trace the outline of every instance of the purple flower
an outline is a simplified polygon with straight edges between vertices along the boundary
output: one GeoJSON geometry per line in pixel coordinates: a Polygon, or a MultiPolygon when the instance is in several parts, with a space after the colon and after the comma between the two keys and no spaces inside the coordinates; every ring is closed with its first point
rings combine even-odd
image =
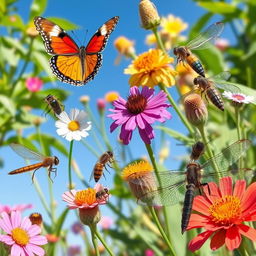
{"type": "Polygon", "coordinates": [[[130,88],[130,94],[128,97],[127,101],[120,96],[117,100],[113,102],[115,109],[109,109],[114,113],[107,116],[114,120],[110,127],[110,131],[113,132],[121,124],[121,132],[119,137],[125,145],[129,144],[132,137],[132,133],[135,128],[138,127],[140,135],[142,139],[146,144],[150,144],[152,139],[154,138],[154,133],[153,129],[151,125],[156,121],[163,122],[167,119],[171,119],[171,114],[165,109],[171,106],[166,103],[167,98],[166,94],[162,91],[155,95],[154,94],[154,90],[144,86],[140,92],[138,87],[135,86],[130,88]]]}

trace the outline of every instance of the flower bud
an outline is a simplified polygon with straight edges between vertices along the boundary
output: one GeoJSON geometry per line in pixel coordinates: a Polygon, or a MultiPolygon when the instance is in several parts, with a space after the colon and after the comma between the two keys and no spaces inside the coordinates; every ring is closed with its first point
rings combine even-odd
{"type": "Polygon", "coordinates": [[[101,98],[97,99],[97,107],[100,114],[102,114],[104,111],[106,106],[106,102],[105,99],[101,98]]]}
{"type": "Polygon", "coordinates": [[[90,97],[88,95],[84,95],[80,97],[80,102],[85,105],[88,105],[86,104],[90,101],[90,97]]]}
{"type": "Polygon", "coordinates": [[[88,225],[89,226],[95,224],[96,224],[100,221],[101,217],[101,212],[100,214],[99,207],[97,206],[93,208],[80,208],[79,210],[79,214],[80,220],[84,225],[88,225]]]}
{"type": "Polygon", "coordinates": [[[139,6],[139,11],[141,20],[141,24],[143,28],[148,29],[146,30],[152,29],[160,25],[160,18],[158,14],[158,12],[155,6],[151,1],[147,0],[141,0],[139,6]]]}
{"type": "Polygon", "coordinates": [[[196,126],[200,126],[205,124],[207,120],[208,116],[208,112],[205,104],[203,100],[199,94],[193,93],[185,97],[184,102],[185,113],[188,120],[192,125],[196,126]]]}

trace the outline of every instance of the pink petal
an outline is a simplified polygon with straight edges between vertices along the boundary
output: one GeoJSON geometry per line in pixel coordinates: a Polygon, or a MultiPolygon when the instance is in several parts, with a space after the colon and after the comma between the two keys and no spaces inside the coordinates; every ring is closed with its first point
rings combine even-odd
{"type": "Polygon", "coordinates": [[[22,247],[16,244],[14,244],[11,248],[11,256],[25,256],[25,255],[24,251],[22,247]]]}
{"type": "Polygon", "coordinates": [[[45,236],[37,235],[39,236],[35,236],[31,238],[30,239],[29,243],[37,245],[43,245],[48,243],[47,238],[45,236]]]}
{"type": "Polygon", "coordinates": [[[241,242],[241,236],[237,227],[238,226],[231,226],[226,232],[226,236],[225,243],[228,249],[229,250],[231,251],[239,247],[241,242]]]}
{"type": "Polygon", "coordinates": [[[111,133],[120,125],[116,124],[116,122],[113,122],[110,127],[110,131],[111,133]]]}
{"type": "Polygon", "coordinates": [[[125,130],[124,124],[121,128],[120,136],[119,136],[123,143],[123,144],[128,145],[132,137],[132,131],[129,131],[125,130]]]}
{"type": "Polygon", "coordinates": [[[212,250],[216,250],[225,244],[226,230],[222,229],[220,230],[214,234],[211,240],[210,247],[212,250]]]}
{"type": "Polygon", "coordinates": [[[136,116],[131,116],[127,121],[125,125],[125,129],[129,131],[133,131],[136,127],[136,116]]]}
{"type": "Polygon", "coordinates": [[[11,224],[9,216],[6,212],[2,212],[1,217],[2,215],[2,220],[0,217],[0,227],[7,233],[11,233],[12,228],[12,224],[11,224]]]}
{"type": "Polygon", "coordinates": [[[254,241],[256,241],[256,229],[253,228],[243,224],[241,224],[237,225],[237,226],[239,230],[239,233],[245,236],[251,240],[254,241]]]}
{"type": "Polygon", "coordinates": [[[75,196],[77,191],[75,190],[70,190],[72,191],[68,191],[62,194],[62,200],[68,202],[73,202],[75,198],[75,196]]]}
{"type": "Polygon", "coordinates": [[[29,218],[28,217],[24,217],[22,221],[21,222],[20,227],[21,227],[26,230],[28,230],[31,226],[32,224],[29,218]]]}
{"type": "Polygon", "coordinates": [[[32,237],[41,233],[41,228],[37,225],[33,225],[29,228],[28,233],[30,237],[32,237]]]}
{"type": "Polygon", "coordinates": [[[26,246],[30,251],[39,256],[41,256],[45,255],[45,253],[44,249],[40,247],[35,245],[30,244],[26,246]]]}
{"type": "Polygon", "coordinates": [[[189,250],[193,252],[200,249],[202,246],[211,235],[214,232],[210,231],[206,231],[200,234],[196,237],[191,240],[188,245],[189,250]]]}
{"type": "Polygon", "coordinates": [[[232,195],[232,178],[228,176],[229,177],[225,177],[220,180],[219,189],[220,187],[221,196],[223,197],[227,195],[232,195]]]}
{"type": "Polygon", "coordinates": [[[9,245],[13,245],[15,242],[10,235],[1,235],[1,237],[0,241],[1,241],[6,244],[9,245]]]}
{"type": "Polygon", "coordinates": [[[236,181],[234,189],[233,196],[235,196],[241,199],[242,199],[243,196],[246,188],[246,181],[244,180],[239,180],[237,181],[236,181]]]}
{"type": "Polygon", "coordinates": [[[140,129],[144,129],[145,127],[145,122],[142,117],[142,113],[136,116],[136,121],[138,125],[138,126],[140,129]]]}
{"type": "Polygon", "coordinates": [[[137,86],[134,86],[130,88],[130,95],[139,95],[140,93],[140,92],[137,86]]]}

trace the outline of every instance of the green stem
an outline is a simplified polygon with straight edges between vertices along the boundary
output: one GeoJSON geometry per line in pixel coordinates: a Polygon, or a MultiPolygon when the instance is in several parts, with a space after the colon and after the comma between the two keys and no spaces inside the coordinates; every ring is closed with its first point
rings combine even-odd
{"type": "Polygon", "coordinates": [[[235,112],[236,122],[237,132],[238,140],[242,139],[241,138],[241,123],[242,125],[241,120],[240,111],[239,107],[236,107],[235,105],[235,112]]]}
{"type": "Polygon", "coordinates": [[[100,112],[100,132],[106,145],[108,149],[108,150],[112,151],[112,148],[107,136],[105,127],[105,123],[104,112],[105,111],[100,112]]]}
{"type": "Polygon", "coordinates": [[[247,66],[246,68],[247,82],[247,86],[253,88],[253,77],[251,67],[247,66]]]}
{"type": "Polygon", "coordinates": [[[166,50],[160,37],[158,32],[157,27],[154,27],[152,30],[152,31],[154,34],[156,38],[157,42],[158,45],[161,50],[166,54],[167,54],[166,50]]]}
{"type": "Polygon", "coordinates": [[[94,231],[96,236],[101,242],[109,254],[109,255],[114,256],[114,254],[110,248],[108,246],[105,241],[101,236],[97,230],[96,225],[94,231]]]}
{"type": "Polygon", "coordinates": [[[96,256],[100,256],[100,255],[97,242],[95,231],[92,225],[88,227],[90,227],[90,228],[92,240],[93,245],[95,250],[95,254],[96,256]]]}
{"type": "Polygon", "coordinates": [[[153,207],[149,207],[149,211],[150,211],[153,218],[162,236],[168,247],[170,251],[171,255],[175,255],[174,249],[173,248],[171,244],[162,227],[158,219],[158,216],[157,216],[154,208],[153,207]]]}
{"type": "MultiPolygon", "coordinates": [[[[202,125],[198,127],[198,129],[201,135],[203,142],[206,147],[207,155],[208,153],[209,158],[213,159],[214,155],[213,154],[211,149],[210,146],[209,141],[208,143],[207,138],[205,130],[204,125],[202,125]]],[[[214,160],[212,161],[213,165],[212,163],[214,169],[217,174],[219,179],[221,178],[221,173],[219,171],[218,167],[215,162],[214,160]]]]}
{"type": "Polygon", "coordinates": [[[159,86],[161,89],[162,90],[167,94],[167,97],[172,106],[173,107],[180,118],[181,120],[184,124],[192,136],[194,134],[194,130],[193,129],[186,118],[179,109],[174,100],[170,94],[165,86],[161,84],[159,84],[159,86]]]}
{"type": "MultiPolygon", "coordinates": [[[[158,168],[157,165],[154,155],[153,151],[150,144],[145,144],[148,154],[152,163],[153,167],[155,171],[156,176],[160,186],[161,186],[161,181],[158,168]]],[[[170,227],[169,213],[168,215],[167,210],[167,209],[164,205],[163,210],[163,212],[165,220],[166,225],[166,229],[170,239],[171,236],[170,227]]]]}
{"type": "Polygon", "coordinates": [[[95,126],[100,133],[100,128],[94,117],[94,115],[93,115],[91,110],[88,103],[87,105],[86,103],[85,108],[89,118],[95,126]]]}
{"type": "Polygon", "coordinates": [[[72,157],[73,145],[74,141],[73,139],[70,143],[70,147],[68,161],[68,170],[69,186],[69,190],[71,190],[73,185],[72,184],[72,176],[71,171],[72,157]]]}

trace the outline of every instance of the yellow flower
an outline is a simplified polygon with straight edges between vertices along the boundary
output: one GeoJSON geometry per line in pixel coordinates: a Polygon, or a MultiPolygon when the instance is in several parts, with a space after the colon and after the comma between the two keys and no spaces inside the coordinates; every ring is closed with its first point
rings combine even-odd
{"type": "Polygon", "coordinates": [[[172,15],[168,15],[167,18],[163,17],[161,21],[161,25],[163,32],[170,34],[170,36],[175,38],[176,37],[184,30],[188,27],[188,24],[183,22],[179,17],[176,17],[172,15]]]}
{"type": "Polygon", "coordinates": [[[165,86],[169,87],[175,84],[174,76],[176,76],[177,72],[171,68],[168,64],[173,63],[174,59],[165,54],[164,52],[159,49],[150,49],[149,51],[142,54],[137,57],[132,63],[124,72],[126,74],[131,74],[129,81],[130,86],[140,86],[140,85],[144,86],[153,87],[161,82],[165,86]]]}
{"type": "Polygon", "coordinates": [[[118,99],[119,95],[119,93],[115,91],[108,91],[110,92],[106,93],[104,99],[105,97],[105,101],[111,103],[117,99],[118,99]]]}
{"type": "Polygon", "coordinates": [[[157,43],[155,35],[153,33],[146,36],[146,44],[148,45],[152,45],[157,43]]]}
{"type": "Polygon", "coordinates": [[[178,85],[180,86],[178,87],[181,94],[181,95],[185,95],[186,94],[192,90],[191,87],[186,84],[180,84],[182,85],[178,85]]]}
{"type": "Polygon", "coordinates": [[[114,42],[114,45],[118,52],[123,55],[129,57],[130,54],[134,54],[135,52],[134,45],[134,41],[132,41],[127,38],[123,36],[119,36],[114,42]]]}

